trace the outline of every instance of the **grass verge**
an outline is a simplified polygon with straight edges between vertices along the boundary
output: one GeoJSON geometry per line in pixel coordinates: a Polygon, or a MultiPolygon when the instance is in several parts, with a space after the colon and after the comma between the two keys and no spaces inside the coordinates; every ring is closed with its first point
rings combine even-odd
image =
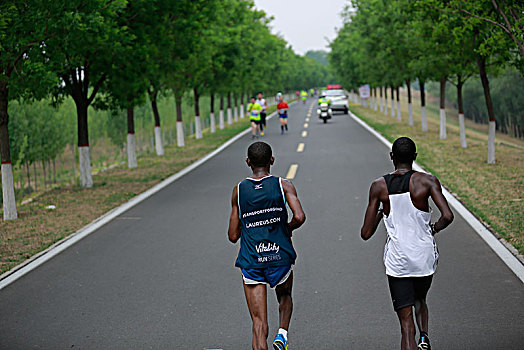
{"type": "Polygon", "coordinates": [[[409,126],[407,120],[408,115],[406,103],[401,107],[402,121],[397,121],[396,117],[386,116],[383,113],[352,104],[350,110],[392,142],[400,136],[407,136],[413,139],[417,145],[418,158],[417,162],[440,179],[452,193],[489,227],[515,247],[522,256],[524,252],[524,175],[524,141],[497,134],[496,154],[497,164],[487,164],[487,134],[479,130],[470,129],[466,130],[468,147],[464,149],[460,147],[459,128],[453,123],[447,125],[447,139],[443,140],[439,138],[439,113],[428,108],[428,132],[422,132],[418,110],[414,111],[415,126],[409,126]]]}
{"type": "MultiPolygon", "coordinates": [[[[0,222],[0,274],[5,272],[60,240],[70,235],[110,210],[118,206],[201,158],[249,126],[249,119],[245,118],[213,134],[206,130],[202,139],[196,140],[194,136],[186,138],[185,147],[181,148],[173,145],[165,147],[165,155],[160,157],[153,153],[145,154],[138,158],[138,168],[130,169],[124,164],[100,173],[93,177],[94,184],[92,189],[84,189],[77,185],[73,186],[64,184],[38,196],[31,202],[18,207],[19,220],[0,222]],[[56,205],[56,210],[46,210],[47,205],[56,205]]],[[[276,110],[273,106],[268,108],[268,114],[276,110]]]]}

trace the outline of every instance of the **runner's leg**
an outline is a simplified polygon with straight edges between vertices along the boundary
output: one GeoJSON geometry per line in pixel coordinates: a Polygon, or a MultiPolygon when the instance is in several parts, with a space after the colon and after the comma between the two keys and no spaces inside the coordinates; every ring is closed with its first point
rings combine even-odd
{"type": "Polygon", "coordinates": [[[417,346],[415,340],[415,327],[414,323],[413,316],[412,306],[408,306],[400,309],[397,312],[401,327],[401,336],[402,334],[401,343],[401,350],[416,350],[417,346]]]}
{"type": "Polygon", "coordinates": [[[291,271],[290,275],[286,281],[280,285],[276,286],[275,290],[278,302],[279,302],[279,313],[280,327],[288,331],[293,308],[292,294],[293,278],[293,271],[291,271]]]}
{"type": "Polygon", "coordinates": [[[249,310],[253,325],[252,332],[253,330],[252,346],[254,350],[267,350],[268,325],[267,318],[267,292],[265,284],[247,285],[244,282],[244,290],[249,310]]]}
{"type": "Polygon", "coordinates": [[[423,299],[416,299],[415,302],[415,317],[417,325],[419,332],[423,332],[428,333],[428,309],[425,298],[421,298],[423,299]]]}

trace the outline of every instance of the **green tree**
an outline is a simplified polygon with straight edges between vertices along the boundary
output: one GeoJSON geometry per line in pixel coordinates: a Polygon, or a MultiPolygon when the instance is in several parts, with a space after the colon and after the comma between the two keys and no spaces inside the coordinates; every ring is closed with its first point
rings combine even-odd
{"type": "Polygon", "coordinates": [[[8,105],[9,100],[17,99],[21,97],[39,97],[46,93],[50,78],[40,61],[34,59],[44,48],[45,42],[58,34],[60,26],[51,28],[49,24],[54,23],[62,24],[63,20],[59,15],[59,9],[64,4],[60,1],[50,3],[30,0],[23,2],[6,0],[0,3],[0,158],[2,165],[3,220],[17,219],[17,214],[14,190],[8,127],[9,122],[8,105]],[[35,83],[39,81],[44,84],[35,83]]]}
{"type": "Polygon", "coordinates": [[[119,19],[124,13],[126,1],[94,0],[89,2],[79,1],[69,1],[61,12],[65,22],[62,35],[53,37],[46,41],[46,48],[44,55],[46,66],[60,78],[61,82],[56,88],[55,96],[59,102],[64,96],[71,96],[75,103],[77,111],[77,131],[81,186],[89,188],[93,185],[92,180],[88,128],[88,108],[94,101],[105,80],[115,66],[115,62],[119,58],[115,55],[128,37],[127,28],[119,26],[119,19]]]}

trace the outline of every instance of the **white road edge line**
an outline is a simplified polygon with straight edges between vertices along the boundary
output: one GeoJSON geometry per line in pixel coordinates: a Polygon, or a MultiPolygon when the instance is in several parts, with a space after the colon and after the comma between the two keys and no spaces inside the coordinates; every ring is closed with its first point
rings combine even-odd
{"type": "MultiPolygon", "coordinates": [[[[251,126],[233,137],[221,145],[215,150],[180,171],[176,173],[142,193],[134,197],[127,202],[111,210],[77,231],[52,245],[45,250],[34,255],[30,258],[0,276],[0,291],[7,286],[52,258],[84,238],[126,211],[153,195],[201,165],[218,154],[245,135],[251,132],[251,126]]],[[[272,112],[266,119],[268,120],[275,116],[277,112],[272,112]]],[[[296,101],[289,103],[292,104],[296,103],[296,101]]]]}
{"type": "MultiPolygon", "coordinates": [[[[524,265],[510,252],[506,246],[489,231],[469,210],[448,191],[444,188],[442,188],[445,197],[449,203],[464,219],[477,233],[499,257],[515,274],[524,284],[524,265]]],[[[388,140],[366,123],[349,111],[349,116],[376,137],[380,141],[390,149],[391,149],[392,145],[388,140]]],[[[415,162],[412,167],[417,171],[428,172],[415,162]]]]}

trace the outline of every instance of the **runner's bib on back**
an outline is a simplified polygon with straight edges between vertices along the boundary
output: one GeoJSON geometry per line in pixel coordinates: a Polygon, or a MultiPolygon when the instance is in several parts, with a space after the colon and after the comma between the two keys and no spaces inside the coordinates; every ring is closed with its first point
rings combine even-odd
{"type": "Polygon", "coordinates": [[[240,250],[235,265],[241,268],[263,268],[271,266],[281,266],[293,264],[296,258],[296,254],[291,241],[288,226],[288,218],[281,178],[270,175],[258,180],[247,178],[238,184],[238,199],[241,230],[240,250]]]}

